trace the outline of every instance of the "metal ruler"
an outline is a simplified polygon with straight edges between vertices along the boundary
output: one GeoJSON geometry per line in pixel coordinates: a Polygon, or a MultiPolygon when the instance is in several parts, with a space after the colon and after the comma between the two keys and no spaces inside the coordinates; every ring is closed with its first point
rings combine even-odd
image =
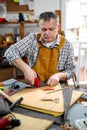
{"type": "Polygon", "coordinates": [[[66,86],[65,85],[61,86],[66,89],[62,89],[64,102],[64,114],[62,118],[63,125],[67,120],[67,116],[70,106],[71,101],[72,93],[73,88],[71,87],[66,88],[66,86]]]}

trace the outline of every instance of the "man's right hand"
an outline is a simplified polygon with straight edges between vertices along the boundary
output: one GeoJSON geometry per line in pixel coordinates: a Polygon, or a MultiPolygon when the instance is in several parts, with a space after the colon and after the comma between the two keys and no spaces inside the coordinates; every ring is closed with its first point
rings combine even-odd
{"type": "Polygon", "coordinates": [[[34,85],[34,81],[37,76],[36,72],[32,69],[30,67],[26,67],[28,68],[24,71],[24,74],[26,83],[31,84],[29,85],[34,85]]]}
{"type": "Polygon", "coordinates": [[[23,60],[19,58],[20,59],[16,59],[13,63],[13,65],[20,69],[23,73],[24,74],[26,83],[31,84],[29,85],[34,85],[34,80],[37,76],[36,72],[32,69],[30,68],[28,64],[26,64],[23,60]]]}

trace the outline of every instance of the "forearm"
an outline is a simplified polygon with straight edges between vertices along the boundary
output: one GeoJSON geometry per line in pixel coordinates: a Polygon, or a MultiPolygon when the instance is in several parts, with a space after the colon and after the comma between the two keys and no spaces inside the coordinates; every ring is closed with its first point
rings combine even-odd
{"type": "Polygon", "coordinates": [[[64,72],[59,72],[57,75],[59,79],[59,81],[63,81],[67,79],[67,74],[64,72]]]}
{"type": "Polygon", "coordinates": [[[32,70],[29,66],[30,65],[28,65],[21,59],[16,59],[13,63],[13,65],[20,69],[23,73],[25,78],[25,81],[29,84],[33,85],[34,84],[34,80],[37,76],[36,72],[32,70]]]}
{"type": "Polygon", "coordinates": [[[12,64],[16,67],[20,69],[23,73],[27,70],[27,67],[29,70],[30,67],[21,59],[16,59],[12,64]]]}
{"type": "Polygon", "coordinates": [[[47,80],[47,85],[51,86],[55,85],[59,83],[59,81],[63,81],[67,79],[67,74],[63,72],[60,72],[56,73],[49,77],[48,82],[47,80]]]}

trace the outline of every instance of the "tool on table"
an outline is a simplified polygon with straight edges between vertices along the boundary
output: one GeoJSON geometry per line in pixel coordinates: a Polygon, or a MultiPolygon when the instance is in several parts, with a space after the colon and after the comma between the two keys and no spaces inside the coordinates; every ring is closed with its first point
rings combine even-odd
{"type": "Polygon", "coordinates": [[[14,91],[15,90],[20,88],[20,86],[16,84],[14,84],[18,81],[13,81],[15,82],[4,84],[6,83],[1,82],[0,85],[0,90],[1,90],[8,94],[9,95],[13,93],[14,91]]]}
{"type": "Polygon", "coordinates": [[[40,87],[40,79],[38,77],[34,79],[34,86],[39,87],[40,87]]]}
{"type": "MultiPolygon", "coordinates": [[[[66,123],[65,122],[67,119],[67,114],[70,107],[70,105],[72,94],[72,87],[67,87],[63,84],[61,89],[54,90],[46,93],[46,94],[50,94],[55,92],[62,91],[63,92],[64,106],[64,113],[62,117],[62,123],[66,123]]],[[[44,100],[45,100],[45,99],[44,98],[44,100]]]]}
{"type": "Polygon", "coordinates": [[[67,118],[68,111],[70,107],[71,98],[72,96],[72,92],[73,88],[72,87],[68,87],[64,84],[62,84],[62,88],[48,92],[45,94],[50,94],[60,91],[62,91],[63,95],[64,103],[64,113],[61,117],[61,119],[60,123],[59,122],[58,120],[58,125],[59,123],[60,124],[63,125],[65,128],[64,124],[65,125],[67,125],[65,124],[70,125],[69,122],[69,120],[67,118]],[[67,122],[68,122],[68,123],[67,124],[67,122]]]}
{"type": "Polygon", "coordinates": [[[51,101],[57,103],[59,103],[59,98],[53,98],[55,99],[49,98],[43,98],[40,100],[45,101],[51,101]]]}
{"type": "Polygon", "coordinates": [[[64,89],[62,89],[64,102],[64,114],[62,120],[64,124],[67,120],[67,116],[70,106],[71,99],[72,95],[72,87],[68,87],[66,90],[66,88],[63,84],[62,88],[64,89]]]}
{"type": "Polygon", "coordinates": [[[21,102],[23,99],[23,97],[21,97],[15,101],[8,95],[4,92],[1,90],[0,89],[0,93],[3,97],[4,95],[4,99],[5,98],[11,103],[12,103],[10,106],[10,110],[13,110],[16,105],[21,103],[21,102]]]}
{"type": "Polygon", "coordinates": [[[32,87],[40,87],[47,86],[46,83],[46,82],[39,81],[41,80],[37,77],[34,79],[34,85],[29,85],[32,87]]]}
{"type": "Polygon", "coordinates": [[[43,91],[46,91],[53,90],[55,89],[50,87],[48,88],[44,88],[43,91]]]}
{"type": "Polygon", "coordinates": [[[29,85],[23,82],[21,82],[13,78],[6,80],[2,82],[0,82],[1,86],[0,85],[1,90],[2,90],[9,95],[11,95],[18,92],[23,89],[29,86],[29,85]]]}
{"type": "Polygon", "coordinates": [[[14,102],[14,103],[10,105],[10,110],[13,110],[16,105],[21,103],[23,99],[23,97],[20,97],[19,99],[14,102]]]}
{"type": "Polygon", "coordinates": [[[4,92],[1,90],[0,89],[0,93],[12,103],[13,101],[13,99],[4,92]]]}
{"type": "Polygon", "coordinates": [[[68,130],[69,129],[69,130],[77,130],[77,128],[76,127],[70,124],[70,120],[69,119],[67,119],[68,112],[70,107],[70,103],[71,103],[72,91],[73,91],[73,88],[72,87],[68,87],[68,88],[65,86],[65,84],[62,85],[62,87],[63,89],[62,89],[62,92],[63,92],[63,99],[64,99],[64,114],[61,116],[61,126],[60,126],[60,130],[64,130],[67,129],[68,130]],[[67,88],[67,89],[66,88],[67,88]]]}

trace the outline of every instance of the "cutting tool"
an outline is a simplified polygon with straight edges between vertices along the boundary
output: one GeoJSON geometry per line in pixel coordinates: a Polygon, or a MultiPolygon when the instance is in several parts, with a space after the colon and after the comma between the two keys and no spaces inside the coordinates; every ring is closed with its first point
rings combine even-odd
{"type": "Polygon", "coordinates": [[[47,86],[46,82],[39,81],[41,80],[37,77],[37,78],[34,79],[34,85],[30,85],[29,87],[40,87],[47,86]]]}

